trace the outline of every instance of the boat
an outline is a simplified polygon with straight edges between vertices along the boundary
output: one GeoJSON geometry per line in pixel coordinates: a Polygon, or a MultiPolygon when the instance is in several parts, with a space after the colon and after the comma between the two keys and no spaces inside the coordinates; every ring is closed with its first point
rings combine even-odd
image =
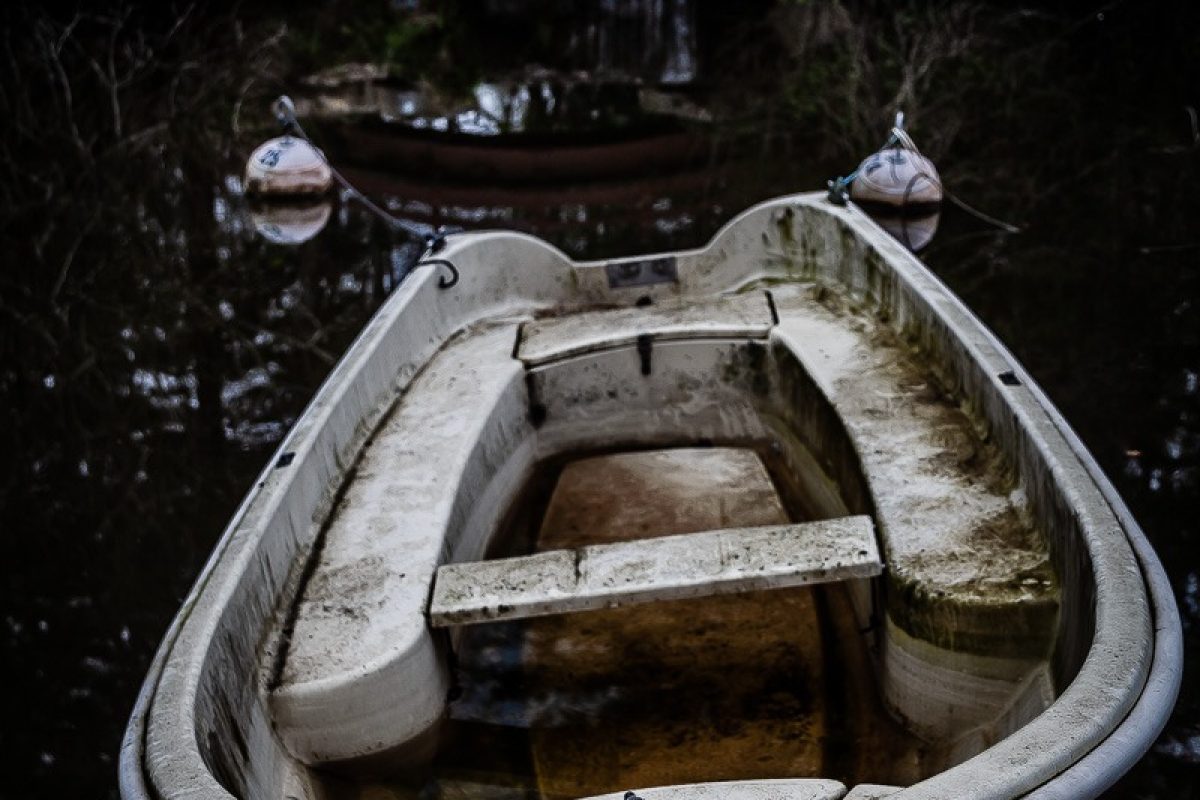
{"type": "MultiPolygon", "coordinates": [[[[743,212],[701,249],[577,264],[540,239],[507,231],[451,234],[411,272],[348,349],[245,498],[165,636],[131,716],[120,756],[123,799],[413,797],[389,786],[390,775],[424,774],[455,720],[512,732],[545,723],[534,759],[540,795],[667,798],[1079,798],[1096,796],[1139,760],[1164,725],[1180,686],[1182,647],[1178,612],[1161,566],[1128,510],[1066,422],[1014,357],[933,274],[854,205],[813,192],[774,199],[743,212]],[[586,675],[595,704],[610,702],[602,678],[660,643],[674,662],[628,705],[635,722],[557,729],[532,705],[488,705],[496,693],[464,679],[487,637],[528,626],[520,655],[553,681],[586,675]],[[716,630],[751,641],[770,624],[796,638],[778,651],[797,665],[772,672],[771,654],[710,664],[704,698],[690,674],[724,646],[716,630]],[[693,708],[717,709],[742,681],[781,699],[783,711],[752,731],[726,719],[692,720],[693,708]],[[688,738],[697,726],[726,724],[739,747],[731,758],[688,738]],[[806,680],[838,695],[840,706],[806,696],[806,680]],[[651,721],[642,708],[669,696],[675,704],[651,721]],[[862,738],[833,742],[853,724],[862,738]]],[[[436,796],[530,796],[529,787],[488,790],[486,765],[442,785],[436,796]]],[[[476,748],[484,759],[507,746],[503,734],[476,748]]]]}
{"type": "Polygon", "coordinates": [[[372,171],[389,171],[442,183],[472,185],[527,186],[635,178],[673,173],[703,163],[713,147],[706,137],[668,116],[649,116],[636,125],[611,130],[548,132],[523,131],[482,135],[417,127],[370,118],[355,120],[356,124],[340,126],[330,132],[338,150],[357,164],[372,171]]]}

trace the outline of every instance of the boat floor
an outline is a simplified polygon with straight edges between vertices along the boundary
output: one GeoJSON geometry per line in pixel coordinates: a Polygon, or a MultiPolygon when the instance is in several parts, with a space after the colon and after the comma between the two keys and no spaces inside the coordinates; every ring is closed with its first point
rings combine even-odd
{"type": "MultiPolygon", "coordinates": [[[[785,777],[832,777],[851,785],[864,782],[908,784],[920,777],[922,745],[886,714],[878,698],[864,641],[843,586],[835,584],[758,593],[699,598],[464,628],[457,647],[461,696],[453,703],[440,750],[428,773],[404,784],[337,785],[335,795],[359,798],[429,796],[567,798],[621,791],[628,788],[708,781],[785,777]]],[[[796,517],[785,506],[758,455],[742,448],[682,448],[591,457],[546,470],[534,486],[554,485],[548,506],[534,495],[506,531],[507,551],[545,550],[738,526],[780,524],[796,517]]]]}

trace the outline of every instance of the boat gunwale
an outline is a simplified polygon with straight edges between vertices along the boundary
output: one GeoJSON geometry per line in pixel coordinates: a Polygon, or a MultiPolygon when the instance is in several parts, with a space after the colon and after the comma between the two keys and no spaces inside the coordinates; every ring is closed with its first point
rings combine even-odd
{"type": "MultiPolygon", "coordinates": [[[[419,318],[437,305],[432,302],[423,307],[415,302],[419,293],[433,294],[441,289],[438,264],[417,265],[360,331],[271,456],[224,529],[210,555],[171,622],[151,662],[129,718],[119,754],[118,779],[121,795],[128,800],[174,797],[158,790],[154,768],[176,772],[185,780],[201,780],[212,797],[232,798],[230,791],[216,779],[211,765],[201,754],[194,719],[198,684],[212,650],[204,646],[198,657],[186,662],[187,675],[170,677],[182,681],[189,704],[178,693],[167,702],[182,706],[175,733],[176,747],[187,748],[183,758],[153,759],[151,731],[167,665],[185,637],[210,643],[212,631],[221,625],[228,603],[215,606],[210,586],[220,570],[224,579],[217,591],[223,599],[237,591],[273,521],[272,510],[279,511],[310,457],[324,455],[315,451],[328,426],[329,418],[345,410],[338,403],[361,388],[362,374],[379,349],[382,339],[402,325],[408,308],[419,318]],[[244,522],[256,514],[261,521],[252,540],[239,536],[244,522]],[[292,456],[291,468],[282,481],[276,467],[287,454],[292,456]],[[208,608],[208,618],[197,622],[196,611],[202,603],[208,608]],[[188,626],[203,625],[208,636],[199,636],[188,626]],[[243,546],[240,554],[230,555],[240,540],[243,546]]],[[[407,387],[434,353],[473,319],[447,325],[429,324],[425,352],[410,360],[408,375],[385,377],[376,397],[363,404],[363,414],[332,456],[337,463],[339,485],[362,447],[392,405],[382,399],[390,389],[407,387]]],[[[573,263],[560,250],[535,237],[506,231],[472,233],[471,242],[499,239],[513,241],[569,269],[573,263]]],[[[503,303],[482,308],[476,319],[507,310],[503,303]]],[[[507,303],[513,305],[529,307],[531,297],[519,297],[507,303]]],[[[545,286],[532,288],[530,295],[545,294],[545,286]]],[[[462,237],[452,236],[451,245],[463,243],[462,237]]],[[[337,491],[328,490],[324,501],[331,500],[337,491]]]]}
{"type": "MultiPolygon", "coordinates": [[[[1139,525],[1082,442],[1031,375],[998,338],[930,269],[853,204],[838,208],[827,203],[822,192],[802,195],[802,204],[820,207],[858,232],[863,245],[874,248],[893,274],[926,304],[928,312],[938,319],[970,354],[972,363],[986,376],[984,353],[980,352],[980,341],[962,334],[975,332],[1024,387],[1038,412],[1045,416],[1102,497],[1106,507],[1115,519],[1138,570],[1151,619],[1149,633],[1150,658],[1126,711],[1111,719],[1098,739],[1077,748],[1080,754],[1038,784],[1017,791],[979,792],[980,780],[995,770],[980,769],[983,759],[1018,749],[1020,739],[1029,738],[1030,728],[1046,723],[1046,716],[1063,711],[1072,692],[1086,675],[1097,649],[1096,635],[1101,629],[1101,587],[1093,552],[1091,576],[1096,585],[1096,613],[1092,639],[1083,663],[1052,705],[1022,728],[967,761],[896,793],[897,798],[1037,796],[1072,798],[1096,796],[1110,786],[1149,749],[1164,726],[1181,684],[1182,632],[1178,612],[1163,569],[1139,525]],[[1126,730],[1124,722],[1138,715],[1135,730],[1126,730]],[[962,326],[949,317],[947,309],[961,317],[962,326]]],[[[1020,413],[1011,395],[1000,393],[1001,400],[1013,414],[1020,413]]],[[[1054,460],[1045,446],[1038,449],[1049,468],[1054,460]]],[[[998,759],[1008,768],[1022,763],[1016,753],[1012,759],[998,759]]],[[[1083,529],[1084,544],[1096,545],[1083,529]]],[[[1111,603],[1120,614],[1121,597],[1111,603]]],[[[1030,432],[1030,419],[1019,427],[1030,432]]]]}
{"type": "MultiPolygon", "coordinates": [[[[317,443],[325,426],[314,423],[334,415],[338,396],[349,393],[355,382],[339,380],[345,373],[359,369],[374,351],[373,340],[386,332],[385,321],[407,306],[412,298],[436,284],[437,266],[415,270],[384,303],[394,314],[377,313],[362,329],[268,460],[231,518],[168,628],[153,659],[134,706],[121,748],[118,775],[122,797],[151,800],[170,797],[153,788],[154,781],[147,764],[152,711],[161,687],[165,667],[183,635],[185,627],[195,619],[195,614],[219,568],[224,567],[228,575],[222,594],[233,593],[249,564],[241,571],[226,563],[246,519],[254,513],[264,520],[252,544],[260,544],[268,529],[269,512],[280,508],[296,478],[297,471],[288,472],[285,480],[278,480],[277,465],[286,454],[308,455],[317,443]]],[[[232,797],[226,788],[216,781],[193,735],[188,754],[200,762],[216,796],[232,797]]],[[[363,419],[345,444],[353,448],[366,440],[372,426],[363,419]]],[[[207,650],[189,676],[188,686],[193,697],[207,655],[207,650]]],[[[205,624],[209,630],[219,625],[226,607],[221,605],[205,624]]],[[[243,547],[240,561],[255,554],[248,541],[243,547]]],[[[369,408],[367,415],[383,416],[383,410],[369,408]]]]}
{"type": "MultiPolygon", "coordinates": [[[[1088,658],[1054,704],[1029,724],[976,757],[901,792],[904,797],[935,796],[963,795],[965,785],[973,796],[1008,797],[1015,792],[1037,791],[1037,796],[1096,794],[1116,779],[1114,763],[1126,766],[1147,750],[1163,724],[1180,686],[1182,643],[1178,612],[1161,566],[1136,521],[1081,442],[1033,379],[989,329],[931,272],[854,207],[834,208],[815,193],[775,199],[751,208],[727,224],[705,247],[673,253],[677,258],[703,258],[718,250],[732,230],[755,215],[765,215],[802,205],[834,218],[856,235],[865,253],[874,249],[893,276],[969,351],[974,365],[986,376],[986,361],[978,350],[978,336],[1027,388],[1035,410],[1046,417],[1105,501],[1138,568],[1152,620],[1148,643],[1152,653],[1134,697],[1128,697],[1125,712],[1111,713],[1098,734],[1079,744],[1066,766],[1047,776],[1044,768],[1035,785],[1016,790],[1006,779],[990,793],[974,793],[980,785],[970,780],[984,765],[977,759],[1002,755],[1035,733],[1039,721],[1066,702],[1081,677],[1097,670],[1090,660],[1096,649],[1096,637],[1088,647],[1088,658]],[[949,318],[947,308],[954,311],[962,322],[949,318]],[[1103,759],[1108,771],[1094,766],[1103,759]],[[1126,721],[1137,719],[1132,731],[1126,721]]],[[[385,333],[385,321],[392,325],[420,292],[433,282],[434,270],[420,268],[392,296],[362,332],[315,395],[296,426],[288,433],[239,507],[167,631],[139,693],[120,752],[120,788],[124,798],[165,797],[146,768],[149,751],[148,733],[166,668],[188,626],[202,625],[196,613],[206,611],[202,627],[210,632],[219,625],[228,607],[213,604],[237,591],[266,532],[271,512],[278,512],[298,473],[279,476],[274,467],[281,453],[312,455],[324,429],[318,424],[339,411],[335,403],[356,384],[340,380],[362,368],[385,333]],[[238,535],[253,513],[263,522],[252,534],[238,535]],[[212,581],[224,569],[222,585],[214,590],[212,581]],[[236,553],[235,564],[225,561],[236,553]]],[[[192,732],[189,742],[172,741],[171,748],[185,746],[184,763],[175,766],[194,780],[201,771],[217,794],[228,796],[200,752],[193,716],[174,721],[192,732]]],[[[572,263],[559,251],[531,237],[506,233],[451,238],[447,257],[468,244],[498,236],[528,239],[576,272],[612,262],[572,263]]],[[[199,661],[186,662],[186,687],[192,702],[210,650],[202,646],[199,661]]],[[[1101,600],[1106,588],[1096,584],[1096,632],[1101,628],[1101,600]]],[[[745,283],[778,276],[770,271],[745,277],[745,283]]],[[[195,708],[176,696],[174,705],[182,712],[195,708]]],[[[999,394],[1009,409],[1015,412],[1013,400],[999,394]]],[[[1098,567],[1093,558],[1091,579],[1095,581],[1098,567]]],[[[1050,453],[1040,453],[1049,467],[1050,453]]],[[[1019,426],[1028,432],[1029,419],[1019,426]]]]}
{"type": "MultiPolygon", "coordinates": [[[[1142,639],[1144,647],[1154,645],[1154,624],[1130,631],[1129,597],[1115,597],[1113,587],[1102,579],[1105,570],[1112,581],[1129,578],[1114,562],[1127,554],[1111,550],[1119,543],[1101,541],[1102,527],[1086,525],[1077,495],[1090,484],[1098,490],[1107,480],[1088,471],[1063,434],[1065,421],[1046,412],[1049,402],[1044,393],[1027,392],[1033,407],[1007,385],[999,388],[1000,375],[1010,371],[1027,390],[1037,384],[1014,356],[941,280],[856,206],[833,207],[818,194],[805,197],[804,205],[821,206],[858,240],[842,248],[873,249],[898,283],[894,296],[907,289],[909,303],[933,319],[921,321],[921,333],[934,334],[939,323],[968,357],[967,370],[974,368],[979,375],[957,374],[960,382],[982,377],[981,388],[995,390],[995,396],[1012,417],[1015,429],[1026,437],[1060,493],[1074,496],[1073,512],[1083,548],[1088,557],[1094,591],[1092,636],[1077,670],[1049,707],[1010,735],[963,762],[896,793],[896,798],[1008,798],[1027,794],[1046,785],[1114,734],[1140,697],[1149,675],[1149,663],[1130,663],[1132,684],[1126,689],[1111,685],[1119,663],[1138,651],[1123,634],[1142,639]],[[1063,461],[1051,437],[1037,430],[1037,413],[1045,417],[1089,479],[1082,486],[1071,477],[1071,460],[1063,461]],[[1086,701],[1089,682],[1109,701],[1103,708],[1080,712],[1080,700],[1086,701]],[[1116,663],[1101,665],[1096,660],[1107,653],[1116,663]]],[[[888,298],[871,296],[871,288],[861,280],[853,286],[844,274],[836,274],[851,295],[860,295],[868,304],[893,313],[903,302],[886,307],[888,298]]],[[[1113,512],[1108,497],[1101,492],[1104,509],[1091,509],[1102,517],[1107,510],[1112,516],[1134,563],[1138,564],[1127,532],[1113,512]]],[[[1153,616],[1139,567],[1138,604],[1153,616]]],[[[841,252],[843,263],[851,261],[849,252],[841,252]]],[[[974,398],[986,406],[986,395],[974,398]]]]}
{"type": "MultiPolygon", "coordinates": [[[[1071,800],[1075,798],[1096,796],[1110,787],[1147,752],[1166,725],[1182,684],[1183,643],[1181,618],[1167,574],[1147,536],[1086,445],[1035,379],[988,326],[935,274],[906,249],[900,248],[937,286],[944,297],[981,332],[989,345],[1007,361],[1015,378],[1025,386],[1042,412],[1048,417],[1100,492],[1118,522],[1132,551],[1147,590],[1152,627],[1152,661],[1141,690],[1133,706],[1117,726],[1122,730],[1133,727],[1135,736],[1121,738],[1111,734],[1060,773],[1027,795],[1030,800],[1071,800]]],[[[862,224],[879,228],[879,232],[891,239],[867,214],[851,206],[862,224]]]]}

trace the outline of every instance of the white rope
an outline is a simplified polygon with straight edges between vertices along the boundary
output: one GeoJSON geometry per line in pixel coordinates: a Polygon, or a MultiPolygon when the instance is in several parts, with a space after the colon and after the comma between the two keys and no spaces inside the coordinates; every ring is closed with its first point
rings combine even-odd
{"type": "Polygon", "coordinates": [[[393,215],[373,201],[355,187],[332,164],[321,150],[315,146],[301,126],[296,116],[294,103],[288,95],[281,95],[271,106],[281,126],[288,132],[293,132],[311,145],[318,156],[329,169],[336,182],[355,199],[381,219],[393,227],[420,239],[428,241],[433,235],[432,230],[427,231],[408,221],[393,215]]]}

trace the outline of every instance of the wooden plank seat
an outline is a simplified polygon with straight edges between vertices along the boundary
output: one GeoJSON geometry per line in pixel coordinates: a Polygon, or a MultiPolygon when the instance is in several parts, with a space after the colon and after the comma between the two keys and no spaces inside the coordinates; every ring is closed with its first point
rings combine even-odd
{"type": "Polygon", "coordinates": [[[709,531],[550,551],[519,557],[443,565],[437,571],[429,613],[431,625],[443,627],[584,611],[659,601],[789,587],[877,576],[882,570],[871,519],[864,515],[805,523],[709,531]]]}

